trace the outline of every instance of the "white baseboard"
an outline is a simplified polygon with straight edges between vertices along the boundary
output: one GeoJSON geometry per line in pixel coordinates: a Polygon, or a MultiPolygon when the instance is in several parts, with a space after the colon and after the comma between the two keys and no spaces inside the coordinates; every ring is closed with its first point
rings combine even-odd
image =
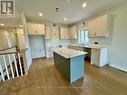
{"type": "Polygon", "coordinates": [[[123,71],[127,72],[127,68],[117,65],[114,64],[110,64],[109,66],[120,70],[123,71]]]}

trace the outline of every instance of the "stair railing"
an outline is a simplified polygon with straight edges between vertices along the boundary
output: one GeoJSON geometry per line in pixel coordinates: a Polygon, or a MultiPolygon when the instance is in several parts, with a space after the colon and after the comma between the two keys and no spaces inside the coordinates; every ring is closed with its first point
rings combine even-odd
{"type": "Polygon", "coordinates": [[[26,62],[26,54],[25,54],[27,49],[23,49],[20,51],[16,50],[15,52],[0,53],[0,80],[5,81],[5,80],[9,80],[9,79],[18,77],[23,76],[28,74],[28,66],[26,62]]]}

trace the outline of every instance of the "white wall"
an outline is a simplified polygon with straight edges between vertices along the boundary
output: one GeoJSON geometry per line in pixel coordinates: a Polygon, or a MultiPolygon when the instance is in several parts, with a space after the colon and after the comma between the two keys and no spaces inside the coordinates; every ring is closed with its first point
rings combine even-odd
{"type": "MultiPolygon", "coordinates": [[[[8,48],[8,44],[7,37],[8,35],[12,43],[12,47],[13,46],[17,45],[17,38],[14,32],[10,31],[8,31],[0,29],[0,49],[3,49],[8,48]]],[[[1,55],[0,56],[0,63],[3,69],[5,68],[3,63],[3,59],[1,55]]],[[[8,66],[9,63],[8,58],[7,60],[6,58],[7,64],[8,66]]],[[[1,51],[0,53],[2,53],[1,51]]],[[[6,50],[6,52],[7,52],[7,51],[6,50]]],[[[11,58],[12,58],[12,57],[11,56],[11,58]]]]}
{"type": "Polygon", "coordinates": [[[121,7],[113,12],[116,16],[115,17],[114,29],[113,33],[112,44],[110,50],[110,66],[117,68],[121,70],[127,71],[127,4],[125,4],[125,5],[121,7]]]}
{"type": "Polygon", "coordinates": [[[0,29],[0,49],[8,48],[7,36],[9,36],[10,39],[12,43],[12,47],[13,46],[17,45],[17,39],[15,33],[10,31],[9,32],[5,30],[0,29]]]}

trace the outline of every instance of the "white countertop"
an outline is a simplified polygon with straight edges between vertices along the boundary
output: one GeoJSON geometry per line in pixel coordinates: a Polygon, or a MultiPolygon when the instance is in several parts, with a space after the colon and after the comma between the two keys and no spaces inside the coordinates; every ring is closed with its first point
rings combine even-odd
{"type": "Polygon", "coordinates": [[[67,48],[54,48],[56,49],[52,49],[52,51],[66,58],[70,58],[78,56],[87,54],[87,52],[79,51],[67,48]]]}
{"type": "Polygon", "coordinates": [[[91,48],[100,49],[104,48],[108,48],[108,46],[104,45],[92,44],[68,44],[71,46],[82,47],[91,48]]]}

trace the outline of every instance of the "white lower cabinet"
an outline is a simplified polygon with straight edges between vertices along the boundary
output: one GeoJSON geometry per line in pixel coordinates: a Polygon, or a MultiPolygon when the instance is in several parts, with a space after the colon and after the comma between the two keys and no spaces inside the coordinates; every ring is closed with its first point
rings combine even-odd
{"type": "Polygon", "coordinates": [[[95,65],[99,67],[101,67],[107,64],[107,48],[95,49],[92,48],[91,51],[91,64],[95,65]]]}

